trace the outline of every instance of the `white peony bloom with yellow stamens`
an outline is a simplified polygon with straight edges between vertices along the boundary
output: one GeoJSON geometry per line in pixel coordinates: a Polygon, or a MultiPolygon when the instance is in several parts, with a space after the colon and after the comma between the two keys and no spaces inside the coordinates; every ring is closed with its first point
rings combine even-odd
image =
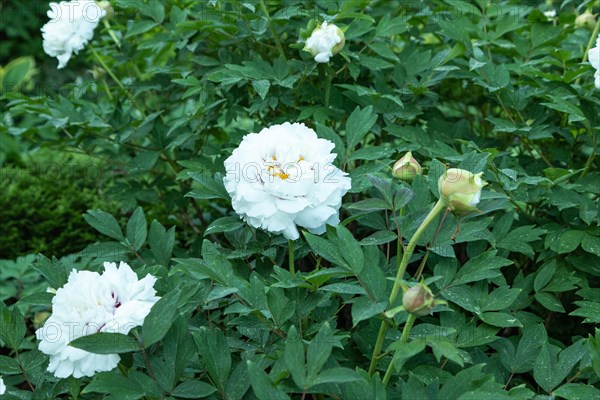
{"type": "Polygon", "coordinates": [[[343,196],[351,187],[351,178],[332,164],[337,154],[331,152],[335,146],[332,142],[317,137],[315,131],[300,123],[285,123],[265,128],[259,132],[246,135],[239,146],[225,162],[226,174],[224,181],[225,188],[231,197],[233,209],[250,225],[277,234],[282,233],[287,239],[296,240],[299,236],[297,226],[304,227],[312,233],[320,234],[324,232],[327,224],[334,225],[339,224],[339,210],[343,196]]]}
{"type": "Polygon", "coordinates": [[[131,329],[141,325],[155,303],[159,300],[153,287],[156,278],[149,274],[140,280],[129,265],[123,262],[117,267],[116,263],[104,262],[105,271],[102,275],[95,272],[73,270],[64,286],[58,289],[52,301],[53,313],[41,328],[36,331],[40,351],[50,356],[48,371],[53,373],[57,378],[92,376],[95,372],[109,371],[115,368],[120,360],[118,354],[101,355],[92,353],[70,346],[70,342],[80,337],[102,332],[128,334],[131,329]]]}

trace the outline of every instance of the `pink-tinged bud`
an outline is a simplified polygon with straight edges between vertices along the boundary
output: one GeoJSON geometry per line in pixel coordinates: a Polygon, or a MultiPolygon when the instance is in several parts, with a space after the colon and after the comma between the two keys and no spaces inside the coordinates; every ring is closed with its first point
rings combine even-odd
{"type": "Polygon", "coordinates": [[[409,151],[393,165],[393,176],[403,181],[412,182],[416,175],[422,174],[422,168],[418,161],[413,157],[411,152],[409,151]]]}
{"type": "Polygon", "coordinates": [[[596,21],[595,16],[591,13],[588,10],[576,18],[575,23],[576,27],[581,28],[593,28],[595,25],[596,21]]]}
{"type": "Polygon", "coordinates": [[[429,315],[434,306],[434,296],[430,289],[422,282],[417,285],[406,290],[403,296],[403,308],[409,313],[419,316],[429,315]]]}
{"type": "Polygon", "coordinates": [[[451,210],[460,213],[468,212],[477,210],[476,205],[480,202],[481,190],[487,183],[481,179],[482,173],[474,174],[468,171],[461,169],[453,168],[448,170],[439,178],[438,185],[440,196],[446,203],[451,210]]]}

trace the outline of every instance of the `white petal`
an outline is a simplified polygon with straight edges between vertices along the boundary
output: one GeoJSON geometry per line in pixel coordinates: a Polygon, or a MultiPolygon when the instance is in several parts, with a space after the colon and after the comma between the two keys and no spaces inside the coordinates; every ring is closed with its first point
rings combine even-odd
{"type": "Polygon", "coordinates": [[[314,58],[316,62],[321,63],[325,63],[329,62],[331,56],[333,55],[331,51],[327,51],[319,53],[314,57],[314,58]]]}

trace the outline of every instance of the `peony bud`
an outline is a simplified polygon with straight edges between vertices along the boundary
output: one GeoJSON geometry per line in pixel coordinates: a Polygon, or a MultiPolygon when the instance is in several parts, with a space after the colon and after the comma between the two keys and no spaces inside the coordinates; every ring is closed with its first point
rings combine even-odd
{"type": "Polygon", "coordinates": [[[417,285],[406,290],[403,296],[403,308],[409,313],[419,316],[424,316],[429,314],[435,305],[434,304],[434,296],[430,289],[422,282],[417,285]]]}
{"type": "Polygon", "coordinates": [[[596,22],[594,15],[588,11],[587,11],[577,17],[575,21],[575,23],[576,27],[581,28],[593,28],[596,22]]]}
{"type": "Polygon", "coordinates": [[[466,212],[478,210],[475,206],[480,202],[481,190],[487,183],[481,179],[482,173],[475,174],[462,169],[450,168],[439,178],[438,185],[440,196],[446,203],[451,210],[459,212],[466,212]]]}
{"type": "Polygon", "coordinates": [[[422,175],[422,168],[416,159],[414,159],[411,152],[409,151],[393,165],[393,176],[403,181],[412,182],[416,175],[422,175]]]}
{"type": "Polygon", "coordinates": [[[316,62],[321,63],[327,63],[331,57],[339,52],[344,47],[345,41],[345,37],[343,31],[334,24],[329,24],[325,21],[323,24],[314,29],[311,35],[306,42],[304,50],[309,52],[313,55],[316,62]]]}
{"type": "Polygon", "coordinates": [[[99,7],[103,9],[106,13],[106,18],[110,19],[114,17],[115,13],[114,10],[109,1],[104,0],[97,3],[99,7]]]}

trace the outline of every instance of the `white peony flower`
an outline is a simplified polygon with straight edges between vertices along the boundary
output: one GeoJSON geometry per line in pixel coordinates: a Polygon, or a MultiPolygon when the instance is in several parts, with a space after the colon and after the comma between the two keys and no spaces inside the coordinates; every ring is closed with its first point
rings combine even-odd
{"type": "Polygon", "coordinates": [[[6,385],[5,385],[3,380],[0,376],[0,395],[4,394],[6,391],[6,385]]]}
{"type": "Polygon", "coordinates": [[[67,284],[57,290],[52,302],[54,312],[41,328],[36,331],[36,337],[41,341],[38,349],[51,357],[48,368],[57,378],[92,376],[95,372],[109,371],[116,367],[119,361],[118,354],[104,355],[94,354],[68,345],[72,340],[99,332],[106,332],[128,334],[132,328],[142,325],[145,318],[159,298],[153,288],[156,278],[148,273],[141,281],[127,263],[121,262],[118,268],[115,263],[104,262],[105,272],[101,275],[95,272],[74,270],[70,273],[67,284]]]}
{"type": "Polygon", "coordinates": [[[251,226],[275,233],[281,233],[288,239],[296,240],[299,236],[296,225],[306,228],[311,232],[319,234],[324,232],[326,224],[334,225],[339,223],[339,212],[342,196],[352,187],[350,178],[332,164],[336,154],[331,152],[335,145],[327,140],[318,138],[315,131],[300,123],[285,123],[265,128],[259,132],[246,135],[239,146],[225,162],[227,173],[224,179],[225,187],[231,197],[234,210],[251,226]]]}
{"type": "Polygon", "coordinates": [[[325,21],[323,24],[315,29],[307,41],[304,49],[312,54],[316,62],[321,63],[327,63],[331,57],[342,49],[344,45],[345,39],[343,31],[334,24],[329,24],[325,21]]]}
{"type": "Polygon", "coordinates": [[[596,47],[589,50],[588,54],[588,58],[591,65],[596,69],[595,75],[595,84],[596,88],[600,89],[600,33],[596,42],[596,47]]]}
{"type": "Polygon", "coordinates": [[[43,49],[49,56],[58,58],[58,69],[65,68],[73,53],[77,54],[93,37],[93,33],[101,18],[106,15],[106,11],[99,6],[94,0],[80,0],[78,1],[62,1],[59,3],[50,3],[51,10],[46,13],[51,20],[41,28],[43,39],[43,49]]]}

